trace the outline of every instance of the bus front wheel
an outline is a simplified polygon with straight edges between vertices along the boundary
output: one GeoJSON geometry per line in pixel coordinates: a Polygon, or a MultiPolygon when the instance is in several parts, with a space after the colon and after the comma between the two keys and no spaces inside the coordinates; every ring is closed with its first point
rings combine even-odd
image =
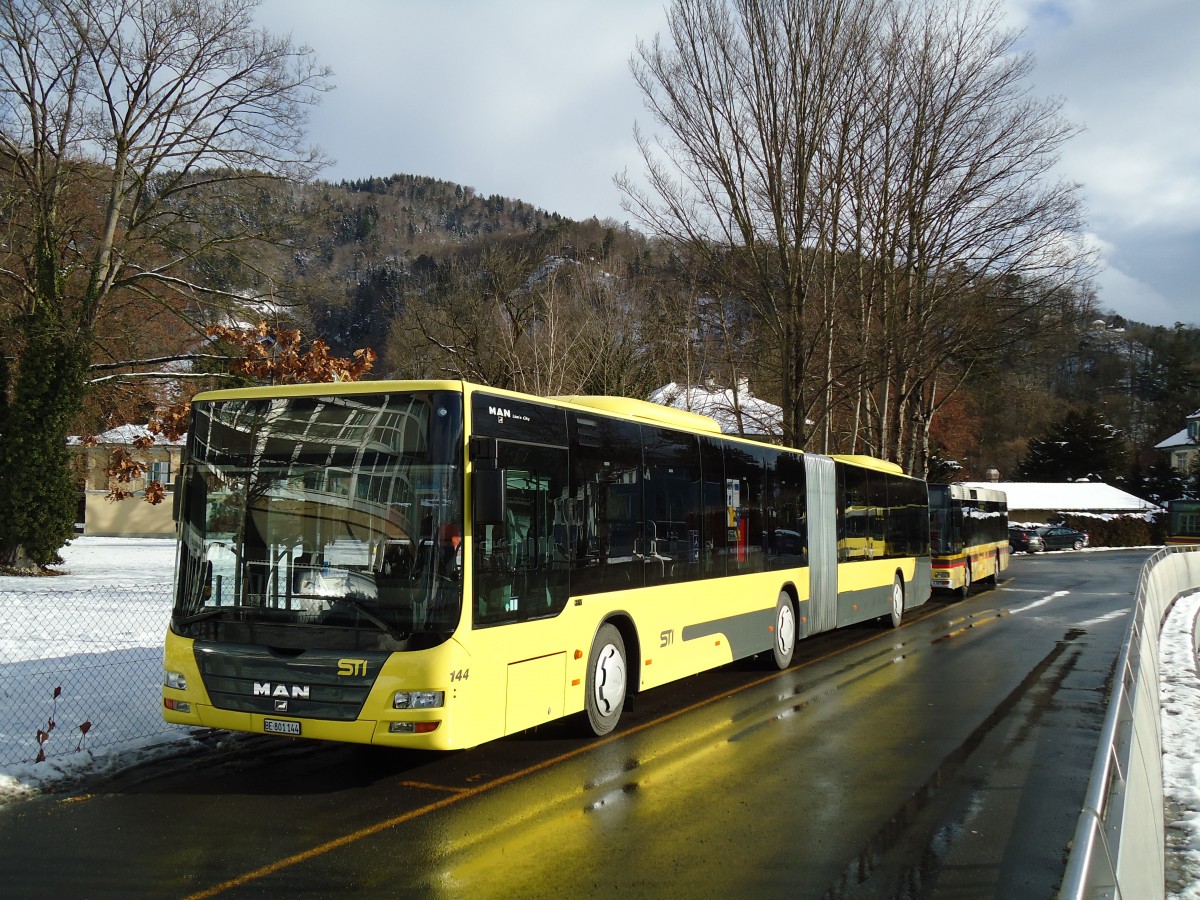
{"type": "Polygon", "coordinates": [[[624,706],[627,686],[627,672],[624,643],[618,628],[607,623],[600,627],[594,640],[589,656],[587,676],[585,704],[589,727],[594,735],[603,736],[612,731],[617,724],[624,706]]]}

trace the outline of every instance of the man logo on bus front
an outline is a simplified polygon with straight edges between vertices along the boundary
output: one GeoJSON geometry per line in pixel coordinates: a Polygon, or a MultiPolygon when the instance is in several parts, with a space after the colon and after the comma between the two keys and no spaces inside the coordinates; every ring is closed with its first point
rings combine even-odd
{"type": "Polygon", "coordinates": [[[310,685],[297,685],[273,684],[269,682],[253,682],[252,696],[272,697],[277,699],[309,699],[311,691],[310,685]]]}

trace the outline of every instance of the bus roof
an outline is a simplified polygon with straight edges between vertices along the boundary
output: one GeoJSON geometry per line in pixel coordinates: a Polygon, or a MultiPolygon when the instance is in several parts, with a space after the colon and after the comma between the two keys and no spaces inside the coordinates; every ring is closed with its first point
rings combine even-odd
{"type": "MultiPolygon", "coordinates": [[[[482,391],[531,400],[591,409],[608,414],[689,431],[721,435],[729,439],[756,444],[764,442],[735,435],[724,435],[715,419],[698,413],[627,397],[595,395],[571,395],[544,397],[458,380],[438,379],[434,380],[391,380],[270,385],[213,390],[200,393],[193,398],[193,402],[206,402],[249,399],[356,395],[392,392],[444,390],[467,394],[482,391]]],[[[905,475],[903,469],[895,463],[864,455],[832,455],[833,459],[861,467],[892,474],[905,475]]]]}
{"type": "Polygon", "coordinates": [[[722,433],[719,424],[712,418],[701,414],[628,397],[575,395],[542,397],[455,380],[405,380],[401,381],[372,381],[338,382],[274,385],[221,389],[199,393],[193,398],[195,402],[284,397],[332,396],[391,392],[441,390],[470,393],[478,390],[545,402],[586,407],[618,416],[652,422],[668,427],[718,434],[722,433]]]}
{"type": "Polygon", "coordinates": [[[865,455],[841,454],[832,454],[831,457],[835,460],[878,471],[894,474],[905,475],[903,469],[896,463],[865,455]]]}
{"type": "Polygon", "coordinates": [[[711,417],[693,412],[633,398],[597,395],[573,395],[548,398],[578,406],[582,406],[625,417],[653,422],[670,427],[721,434],[719,424],[711,417]]]}
{"type": "Polygon", "coordinates": [[[411,391],[445,390],[463,393],[464,382],[457,380],[412,380],[382,381],[330,382],[270,385],[212,390],[199,393],[193,398],[193,402],[290,397],[331,396],[411,391]]]}

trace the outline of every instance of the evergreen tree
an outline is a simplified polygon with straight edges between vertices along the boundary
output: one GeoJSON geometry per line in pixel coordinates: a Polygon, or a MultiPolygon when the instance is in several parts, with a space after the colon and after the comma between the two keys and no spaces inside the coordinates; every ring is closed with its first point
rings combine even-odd
{"type": "Polygon", "coordinates": [[[68,428],[83,399],[78,386],[83,380],[88,361],[78,343],[55,329],[31,329],[32,337],[23,354],[12,389],[12,400],[3,408],[0,423],[0,473],[0,511],[0,564],[20,567],[28,562],[43,566],[56,560],[58,551],[73,535],[78,491],[69,469],[68,428]]]}
{"type": "Polygon", "coordinates": [[[1125,472],[1127,452],[1122,432],[1108,424],[1094,407],[1087,407],[1083,411],[1070,411],[1062,421],[1052,424],[1042,438],[1030,441],[1028,453],[1017,468],[1017,480],[1054,482],[1086,479],[1115,480],[1125,472]]]}
{"type": "Polygon", "coordinates": [[[1140,498],[1159,505],[1165,504],[1168,500],[1177,499],[1185,496],[1188,486],[1188,477],[1174,468],[1166,458],[1162,458],[1148,468],[1143,468],[1137,464],[1132,469],[1127,489],[1140,498]]]}

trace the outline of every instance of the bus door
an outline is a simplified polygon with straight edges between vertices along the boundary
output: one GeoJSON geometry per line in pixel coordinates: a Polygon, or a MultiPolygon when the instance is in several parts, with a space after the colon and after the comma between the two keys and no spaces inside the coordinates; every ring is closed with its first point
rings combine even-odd
{"type": "Polygon", "coordinates": [[[477,527],[475,538],[475,625],[506,623],[552,615],[564,608],[569,590],[567,550],[564,546],[570,527],[567,494],[567,452],[563,448],[499,441],[497,462],[505,477],[504,521],[477,527]]]}
{"type": "Polygon", "coordinates": [[[805,634],[835,629],[837,623],[837,571],[838,567],[837,490],[835,462],[830,458],[806,454],[805,461],[809,556],[809,620],[805,634]]]}

